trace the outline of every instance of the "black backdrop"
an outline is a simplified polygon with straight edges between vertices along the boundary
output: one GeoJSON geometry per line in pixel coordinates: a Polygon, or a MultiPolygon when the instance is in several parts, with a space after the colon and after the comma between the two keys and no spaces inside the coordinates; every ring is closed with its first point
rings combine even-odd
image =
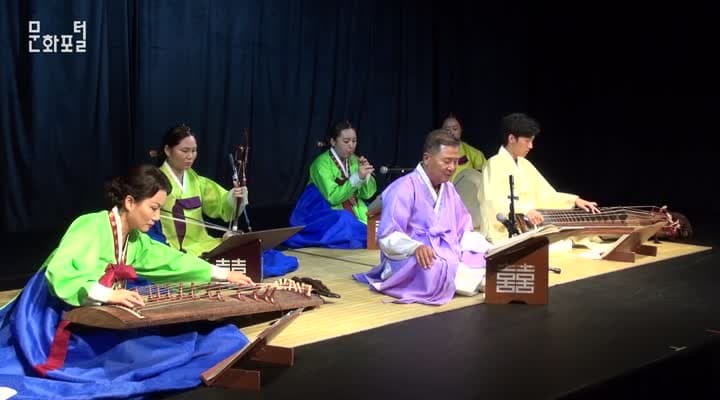
{"type": "Polygon", "coordinates": [[[359,151],[377,165],[413,166],[418,160],[424,135],[450,110],[464,117],[465,139],[491,156],[499,147],[498,120],[507,112],[526,111],[538,118],[544,128],[530,157],[557,188],[608,204],[666,204],[696,220],[704,217],[712,202],[714,122],[718,96],[715,38],[719,37],[714,7],[684,4],[671,9],[604,5],[557,9],[525,1],[479,4],[460,1],[320,1],[122,1],[1,1],[0,35],[2,160],[2,232],[62,231],[77,214],[102,208],[102,184],[134,163],[147,161],[147,150],[157,147],[165,128],[183,121],[198,133],[200,156],[195,166],[199,173],[229,184],[228,152],[240,142],[242,127],[251,130],[250,199],[255,218],[282,225],[306,182],[308,165],[318,151],[315,146],[333,120],[351,119],[359,130],[359,151]],[[28,20],[40,20],[42,33],[71,34],[73,20],[87,20],[87,53],[28,54],[28,20]]]}

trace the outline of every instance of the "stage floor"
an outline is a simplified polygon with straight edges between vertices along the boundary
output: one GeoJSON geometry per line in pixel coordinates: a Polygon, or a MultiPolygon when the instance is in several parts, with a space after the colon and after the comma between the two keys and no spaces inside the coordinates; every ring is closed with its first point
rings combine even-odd
{"type": "MultiPolygon", "coordinates": [[[[669,256],[657,262],[638,263],[633,267],[610,263],[601,271],[587,261],[561,265],[567,280],[550,288],[550,303],[544,306],[476,304],[439,312],[439,308],[423,306],[426,314],[393,323],[384,315],[399,312],[415,313],[408,306],[382,303],[383,296],[373,294],[375,307],[382,307],[384,312],[374,314],[376,330],[359,323],[352,334],[326,339],[353,324],[362,307],[348,307],[339,313],[340,302],[325,305],[300,317],[273,344],[313,342],[296,348],[295,367],[266,371],[261,392],[233,392],[221,389],[203,388],[166,397],[176,399],[340,398],[377,399],[480,399],[484,398],[515,399],[663,398],[657,394],[681,396],[693,385],[710,398],[718,392],[712,383],[718,375],[717,357],[701,357],[696,354],[718,354],[720,315],[715,311],[720,299],[716,286],[720,280],[719,255],[713,250],[704,249],[684,255],[670,251],[680,249],[672,244],[660,252],[669,256]],[[581,279],[571,271],[575,269],[588,277],[581,279]]],[[[368,265],[339,264],[326,253],[322,256],[315,250],[303,250],[328,261],[324,268],[340,265],[346,269],[311,273],[306,265],[295,275],[316,275],[327,278],[328,287],[343,294],[342,302],[352,303],[365,287],[348,280],[346,286],[358,292],[348,293],[330,275],[347,278],[353,267],[362,270],[368,265]]],[[[343,255],[362,263],[365,251],[351,251],[343,255]]],[[[252,335],[252,326],[244,329],[252,335]]]]}
{"type": "MultiPolygon", "coordinates": [[[[457,296],[447,304],[440,306],[430,306],[418,304],[393,304],[392,298],[369,290],[367,286],[353,280],[350,275],[368,270],[379,261],[379,250],[344,250],[317,248],[300,249],[286,253],[298,257],[300,268],[289,276],[309,277],[321,280],[332,291],[341,295],[341,299],[327,299],[327,304],[303,314],[277,337],[272,342],[277,345],[292,347],[303,345],[424,316],[453,310],[483,303],[484,299],[482,294],[472,297],[457,296]]],[[[594,276],[605,274],[699,252],[709,251],[709,247],[669,242],[663,242],[656,245],[658,250],[658,256],[639,256],[634,263],[607,261],[587,258],[589,251],[585,248],[575,248],[570,251],[551,252],[550,265],[561,269],[561,274],[550,273],[549,286],[560,285],[594,276]]],[[[243,327],[243,331],[252,339],[267,326],[267,322],[243,327]]]]}
{"type": "MultiPolygon", "coordinates": [[[[375,293],[350,278],[351,274],[369,270],[378,260],[378,251],[311,249],[286,252],[299,258],[301,267],[289,276],[307,276],[322,280],[331,290],[343,296],[304,313],[274,340],[273,345],[295,347],[295,366],[264,371],[262,392],[239,392],[204,387],[182,393],[162,394],[155,397],[179,399],[340,398],[410,399],[441,398],[471,399],[492,397],[500,399],[591,398],[642,398],[649,393],[670,393],[684,383],[699,385],[718,377],[717,357],[702,366],[674,367],[666,379],[657,379],[658,374],[640,374],[658,364],[686,365],[679,362],[717,342],[720,320],[716,307],[720,300],[717,284],[720,280],[720,256],[710,247],[664,242],[659,245],[657,257],[640,256],[634,264],[593,260],[582,256],[588,250],[576,249],[570,254],[552,253],[551,265],[563,269],[561,274],[550,273],[550,303],[544,306],[482,304],[482,296],[458,297],[442,307],[388,304],[389,297],[375,293]],[[598,393],[598,387],[606,388],[603,396],[593,396],[598,393]]],[[[267,321],[239,326],[251,338],[271,323],[267,321]]],[[[1,292],[5,300],[13,297],[18,290],[1,292]]]]}

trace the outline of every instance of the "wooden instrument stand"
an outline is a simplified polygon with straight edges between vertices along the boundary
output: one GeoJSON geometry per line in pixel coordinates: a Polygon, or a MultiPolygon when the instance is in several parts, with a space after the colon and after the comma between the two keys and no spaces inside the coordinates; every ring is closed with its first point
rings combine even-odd
{"type": "Polygon", "coordinates": [[[261,370],[243,369],[239,365],[250,361],[289,367],[293,366],[294,358],[294,349],[269,345],[268,343],[293,321],[299,316],[303,309],[299,308],[285,315],[272,325],[261,332],[258,337],[239,351],[225,359],[201,374],[201,378],[206,386],[219,387],[229,389],[250,390],[259,391],[261,387],[261,370]]]}
{"type": "Polygon", "coordinates": [[[377,232],[379,227],[382,209],[382,200],[381,196],[377,196],[368,206],[367,217],[367,241],[366,248],[370,250],[378,250],[379,248],[377,244],[377,232]]]}
{"type": "Polygon", "coordinates": [[[612,247],[602,257],[602,259],[613,261],[628,262],[635,262],[636,254],[651,256],[657,256],[657,247],[643,244],[656,234],[663,228],[664,224],[663,222],[637,228],[629,234],[624,234],[618,238],[612,247]]]}
{"type": "Polygon", "coordinates": [[[368,211],[367,226],[367,244],[366,248],[370,250],[378,250],[379,248],[377,244],[377,232],[379,227],[381,214],[380,213],[372,214],[368,211]]]}
{"type": "MultiPolygon", "coordinates": [[[[524,233],[519,236],[530,235],[526,237],[515,237],[510,245],[501,246],[498,250],[489,252],[487,258],[486,272],[485,303],[492,304],[522,303],[529,304],[547,304],[549,296],[548,268],[549,262],[549,244],[579,234],[583,234],[585,229],[581,228],[574,230],[567,230],[556,232],[549,231],[545,234],[524,233]]],[[[664,226],[663,222],[647,226],[637,227],[630,233],[623,234],[606,253],[603,258],[608,260],[630,262],[634,262],[636,254],[657,256],[657,247],[642,244],[652,237],[664,226]]]]}
{"type": "Polygon", "coordinates": [[[546,226],[536,230],[522,233],[509,239],[488,250],[486,257],[486,270],[485,303],[494,304],[522,303],[539,305],[548,303],[549,244],[566,239],[576,234],[581,229],[576,227],[564,227],[546,226]]]}
{"type": "Polygon", "coordinates": [[[268,249],[272,249],[303,228],[305,226],[297,226],[295,227],[283,228],[237,234],[229,237],[214,249],[200,256],[210,263],[220,267],[227,268],[243,272],[255,282],[261,282],[264,277],[262,261],[262,252],[268,249]]]}
{"type": "Polygon", "coordinates": [[[549,240],[545,237],[535,237],[523,242],[519,245],[492,256],[488,257],[486,268],[485,303],[493,304],[523,303],[527,304],[542,305],[548,303],[548,256],[549,240]]]}

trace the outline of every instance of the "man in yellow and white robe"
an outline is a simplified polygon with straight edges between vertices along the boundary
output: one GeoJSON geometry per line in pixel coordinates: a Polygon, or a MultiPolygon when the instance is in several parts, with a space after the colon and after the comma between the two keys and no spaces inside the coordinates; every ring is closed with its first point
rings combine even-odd
{"type": "Polygon", "coordinates": [[[499,214],[508,215],[510,206],[509,176],[513,175],[514,185],[514,194],[517,198],[514,203],[515,213],[524,214],[532,224],[540,225],[544,219],[537,209],[571,209],[576,206],[591,212],[598,212],[596,203],[585,200],[574,194],[558,192],[545,178],[526,157],[533,146],[534,139],[540,130],[538,123],[527,115],[517,113],[506,116],[503,120],[503,128],[504,144],[495,155],[486,162],[482,172],[482,184],[477,196],[481,209],[482,221],[480,228],[481,233],[493,243],[497,243],[508,238],[508,232],[505,226],[495,218],[499,214]]]}

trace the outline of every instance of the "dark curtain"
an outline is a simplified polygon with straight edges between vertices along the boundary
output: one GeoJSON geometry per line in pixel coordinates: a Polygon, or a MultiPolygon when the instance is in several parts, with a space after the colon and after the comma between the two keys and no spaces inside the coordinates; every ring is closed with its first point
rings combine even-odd
{"type": "Polygon", "coordinates": [[[500,119],[502,115],[513,112],[527,111],[527,88],[529,84],[528,68],[533,66],[528,61],[528,23],[530,19],[528,5],[521,2],[507,2],[500,4],[489,2],[445,2],[437,11],[435,19],[435,40],[437,51],[435,55],[435,105],[436,126],[440,126],[444,117],[451,113],[459,118],[464,127],[463,140],[482,150],[487,157],[496,154],[500,144],[500,119]]]}
{"type": "Polygon", "coordinates": [[[716,131],[714,124],[720,99],[720,63],[711,54],[720,31],[716,20],[720,10],[716,4],[706,3],[681,6],[628,4],[620,8],[604,4],[555,7],[533,3],[531,14],[542,18],[530,18],[529,54],[531,81],[529,87],[529,111],[539,119],[543,128],[531,157],[540,170],[559,188],[609,205],[667,205],[669,209],[686,214],[694,225],[704,225],[716,233],[720,218],[710,205],[715,200],[711,193],[716,169],[717,149],[712,143],[716,131]]]}
{"type": "Polygon", "coordinates": [[[200,156],[196,164],[199,171],[212,174],[224,184],[229,184],[229,164],[227,154],[240,143],[242,128],[249,128],[251,149],[249,165],[249,183],[253,204],[293,201],[307,182],[307,167],[318,152],[316,144],[335,120],[348,119],[356,126],[359,137],[359,152],[377,164],[394,162],[401,149],[409,148],[417,156],[417,139],[431,126],[432,104],[432,64],[431,29],[430,8],[422,3],[398,2],[386,5],[381,1],[249,2],[144,2],[138,31],[140,46],[138,90],[138,153],[159,144],[161,133],[172,123],[184,121],[198,133],[200,156]]]}
{"type": "MultiPolygon", "coordinates": [[[[420,159],[423,136],[449,112],[456,112],[464,122],[466,140],[491,156],[499,147],[498,124],[503,113],[525,110],[538,119],[543,128],[529,157],[558,189],[579,194],[604,205],[667,204],[672,209],[689,214],[691,221],[718,221],[717,213],[708,211],[715,160],[714,115],[718,102],[718,63],[712,55],[718,7],[708,3],[695,7],[595,6],[557,7],[523,1],[492,3],[457,0],[393,1],[267,1],[13,0],[0,2],[0,115],[2,171],[0,219],[3,232],[62,232],[74,216],[103,207],[103,183],[135,163],[148,161],[148,150],[157,149],[165,129],[182,121],[197,131],[200,150],[196,171],[229,186],[228,154],[241,142],[244,127],[250,130],[251,152],[248,181],[254,227],[285,225],[291,208],[307,182],[307,167],[319,151],[316,145],[333,121],[349,119],[356,125],[360,142],[358,151],[377,165],[412,167],[420,159]],[[40,20],[42,34],[71,34],[74,19],[87,22],[87,53],[28,53],[28,20],[40,20]]],[[[381,189],[388,180],[378,174],[381,189]]]]}
{"type": "Polygon", "coordinates": [[[103,208],[103,183],[135,163],[148,161],[148,150],[159,148],[162,135],[170,126],[184,121],[197,133],[199,156],[194,169],[229,187],[228,154],[242,141],[241,130],[249,128],[251,151],[248,173],[251,209],[284,206],[287,213],[307,182],[307,168],[319,151],[316,145],[333,122],[344,119],[352,120],[359,133],[359,152],[378,166],[414,166],[420,158],[423,139],[447,110],[461,113],[466,121],[468,138],[482,146],[489,135],[495,135],[497,121],[503,111],[523,108],[526,103],[527,70],[514,54],[523,53],[526,43],[523,7],[511,5],[477,6],[465,1],[384,1],[378,0],[336,1],[152,1],[126,0],[22,1],[2,1],[2,80],[1,117],[4,182],[2,193],[3,231],[61,231],[77,214],[103,208]],[[74,19],[87,22],[87,53],[28,53],[28,20],[40,20],[42,34],[71,34],[74,19]],[[509,31],[501,21],[514,20],[517,26],[509,31]]]}
{"type": "MultiPolygon", "coordinates": [[[[134,142],[138,137],[134,134],[133,75],[133,31],[135,12],[132,4],[123,2],[63,1],[44,1],[40,2],[2,2],[3,50],[2,64],[3,74],[2,109],[1,113],[5,179],[3,190],[3,229],[11,231],[54,229],[57,224],[66,221],[68,216],[101,206],[103,184],[107,178],[126,168],[133,155],[134,142]],[[29,20],[40,21],[41,34],[61,35],[73,33],[73,21],[86,21],[86,53],[29,53],[28,24],[29,20]]],[[[41,38],[32,47],[42,49],[41,38]]]]}

